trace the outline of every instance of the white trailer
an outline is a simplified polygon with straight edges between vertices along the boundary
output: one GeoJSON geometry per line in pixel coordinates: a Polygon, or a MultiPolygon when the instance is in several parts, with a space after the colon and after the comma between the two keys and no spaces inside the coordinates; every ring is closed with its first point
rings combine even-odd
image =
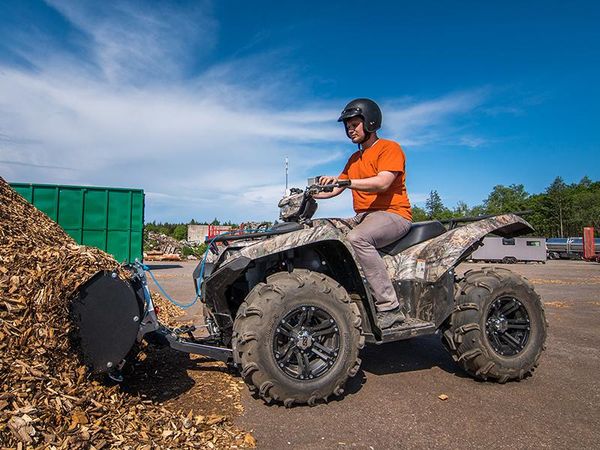
{"type": "Polygon", "coordinates": [[[500,262],[510,264],[518,262],[546,262],[546,238],[531,238],[527,237],[517,238],[485,237],[483,240],[483,246],[478,248],[470,257],[471,261],[492,262],[500,262]]]}

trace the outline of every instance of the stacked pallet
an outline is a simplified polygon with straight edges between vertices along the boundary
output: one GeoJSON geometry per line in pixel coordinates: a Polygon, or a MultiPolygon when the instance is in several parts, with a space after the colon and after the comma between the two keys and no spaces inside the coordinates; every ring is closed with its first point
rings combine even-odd
{"type": "Polygon", "coordinates": [[[77,245],[59,226],[17,194],[4,180],[0,177],[0,447],[106,448],[116,446],[143,448],[165,448],[253,446],[253,439],[230,424],[228,420],[194,415],[192,410],[186,414],[170,411],[163,406],[140,396],[123,392],[120,386],[107,386],[102,381],[91,378],[86,368],[80,365],[70,340],[69,302],[77,288],[100,270],[119,270],[117,262],[110,256],[100,250],[77,245]]]}

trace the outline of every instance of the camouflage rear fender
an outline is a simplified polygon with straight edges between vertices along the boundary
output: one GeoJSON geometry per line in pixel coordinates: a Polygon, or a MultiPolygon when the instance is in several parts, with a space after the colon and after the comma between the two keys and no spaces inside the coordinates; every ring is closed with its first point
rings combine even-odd
{"type": "Polygon", "coordinates": [[[473,245],[491,232],[506,236],[514,236],[526,233],[533,230],[532,226],[522,218],[513,214],[504,214],[474,222],[458,228],[453,229],[437,237],[413,246],[394,256],[385,256],[384,258],[390,277],[394,280],[417,280],[435,283],[444,273],[458,264],[464,257],[468,256],[468,251],[473,250],[473,245]]]}

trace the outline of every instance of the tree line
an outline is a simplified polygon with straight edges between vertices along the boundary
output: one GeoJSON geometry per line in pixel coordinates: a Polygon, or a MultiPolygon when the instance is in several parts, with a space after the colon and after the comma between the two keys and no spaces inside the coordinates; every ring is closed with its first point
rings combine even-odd
{"type": "MultiPolygon", "coordinates": [[[[535,235],[547,237],[560,237],[581,236],[583,227],[594,226],[596,235],[600,235],[600,182],[591,180],[586,176],[577,183],[567,184],[558,176],[542,193],[534,194],[528,193],[522,184],[500,185],[495,186],[483,203],[472,207],[460,200],[453,209],[445,206],[437,190],[431,191],[424,207],[413,206],[413,221],[439,220],[526,211],[524,218],[535,227],[535,235]]],[[[230,225],[237,229],[238,225],[230,221],[222,222],[216,218],[211,222],[198,222],[193,219],[187,223],[150,222],[145,225],[145,231],[155,231],[181,240],[187,238],[187,224],[220,225],[230,225]]]]}
{"type": "Polygon", "coordinates": [[[578,183],[566,184],[561,177],[557,177],[542,193],[534,194],[529,194],[522,184],[513,184],[509,186],[499,185],[495,186],[482,204],[470,207],[466,203],[459,201],[454,209],[445,206],[437,191],[431,191],[424,208],[413,206],[413,221],[438,220],[527,211],[524,217],[536,230],[534,234],[547,237],[558,237],[581,236],[583,227],[594,227],[597,236],[600,231],[600,181],[593,182],[586,176],[578,183]]]}
{"type": "Polygon", "coordinates": [[[192,218],[188,223],[180,223],[158,222],[154,221],[145,224],[144,229],[146,232],[151,231],[163,234],[174,238],[178,240],[182,240],[187,239],[187,225],[217,225],[231,226],[236,229],[239,225],[230,221],[222,222],[216,218],[211,222],[199,222],[192,218]]]}

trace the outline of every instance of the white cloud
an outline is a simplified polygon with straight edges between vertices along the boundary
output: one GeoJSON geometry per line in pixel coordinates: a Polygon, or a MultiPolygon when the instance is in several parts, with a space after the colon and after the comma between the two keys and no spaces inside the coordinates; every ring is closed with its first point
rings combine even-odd
{"type": "MultiPolygon", "coordinates": [[[[222,62],[191,78],[183,76],[192,60],[209,52],[215,43],[218,26],[207,5],[201,2],[190,14],[163,10],[159,3],[141,13],[126,3],[97,7],[95,2],[66,3],[53,0],[48,2],[90,37],[92,69],[67,57],[61,59],[59,48],[45,58],[39,53],[29,55],[37,67],[35,71],[0,66],[0,171],[10,181],[98,185],[145,188],[147,220],[221,219],[239,221],[276,219],[278,201],[284,190],[284,157],[289,157],[293,186],[303,187],[307,176],[337,172],[351,149],[336,118],[345,100],[324,102],[297,99],[297,109],[282,108],[278,99],[292,99],[292,74],[272,73],[268,79],[251,75],[260,73],[269,54],[222,62]],[[235,76],[242,71],[247,77],[235,76]]],[[[436,141],[450,131],[453,120],[479,106],[486,96],[480,91],[453,94],[434,100],[384,103],[385,132],[412,146],[436,141]]],[[[348,216],[352,213],[350,195],[321,203],[319,216],[348,216]]]]}
{"type": "MultiPolygon", "coordinates": [[[[488,89],[477,89],[469,91],[452,93],[436,99],[422,101],[406,100],[399,102],[391,102],[383,107],[387,110],[384,126],[391,131],[394,137],[400,140],[407,146],[416,146],[441,142],[449,144],[447,137],[458,134],[452,121],[469,113],[484,103],[489,95],[488,89]]],[[[471,136],[470,143],[479,138],[478,146],[483,143],[482,138],[471,136]]],[[[461,143],[461,136],[455,136],[454,140],[461,143]]]]}
{"type": "Polygon", "coordinates": [[[194,51],[194,58],[200,58],[216,44],[215,38],[218,27],[216,22],[210,15],[210,5],[205,1],[198,1],[191,7],[179,10],[164,2],[154,2],[145,5],[139,2],[116,1],[112,2],[98,2],[94,0],[80,0],[76,2],[61,0],[45,0],[49,4],[66,17],[72,24],[91,37],[94,51],[92,58],[106,80],[113,83],[124,82],[137,84],[141,81],[158,80],[183,76],[187,67],[185,63],[190,60],[189,55],[190,50],[194,51]]]}

